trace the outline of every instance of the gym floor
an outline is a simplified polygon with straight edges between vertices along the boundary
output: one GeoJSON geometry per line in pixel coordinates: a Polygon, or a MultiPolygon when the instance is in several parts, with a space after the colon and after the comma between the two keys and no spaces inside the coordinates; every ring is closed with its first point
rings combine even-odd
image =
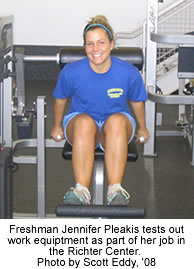
{"type": "MultiPolygon", "coordinates": [[[[156,143],[157,157],[143,157],[143,145],[137,145],[139,156],[138,160],[134,163],[128,163],[123,183],[123,186],[127,189],[131,196],[130,205],[133,207],[144,207],[146,211],[145,218],[154,219],[189,219],[194,218],[194,167],[191,166],[189,160],[189,151],[184,137],[157,137],[156,143]]],[[[63,161],[61,154],[61,149],[46,149],[46,211],[48,217],[55,217],[55,209],[56,205],[62,203],[64,194],[70,187],[74,185],[71,161],[63,161]]],[[[36,217],[37,208],[37,204],[36,200],[37,196],[36,190],[37,186],[36,177],[36,169],[35,165],[21,164],[13,175],[14,183],[14,217],[36,217]]],[[[46,96],[46,112],[47,116],[46,123],[46,137],[50,139],[50,130],[52,126],[53,118],[53,103],[52,92],[55,86],[56,81],[26,81],[27,103],[31,107],[39,94],[46,96]]],[[[178,110],[178,106],[158,105],[158,111],[162,111],[163,121],[163,128],[176,128],[175,120],[177,120],[178,110]]],[[[22,149],[16,154],[31,154],[31,150],[22,149]]],[[[34,120],[33,133],[33,137],[36,137],[36,120],[34,120]]],[[[17,139],[16,125],[14,123],[14,139],[17,139]]]]}

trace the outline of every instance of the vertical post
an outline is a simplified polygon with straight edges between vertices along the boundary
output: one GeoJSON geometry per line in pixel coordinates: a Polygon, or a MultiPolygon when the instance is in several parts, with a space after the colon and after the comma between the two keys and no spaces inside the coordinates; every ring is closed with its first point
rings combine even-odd
{"type": "MultiPolygon", "coordinates": [[[[184,121],[183,115],[185,114],[185,105],[179,105],[178,108],[179,108],[178,113],[178,117],[179,121],[184,121]]],[[[185,79],[179,79],[179,95],[184,95],[183,90],[184,92],[185,86],[185,79]]]]}
{"type": "Polygon", "coordinates": [[[2,94],[1,98],[1,105],[2,105],[0,113],[2,114],[1,117],[2,125],[1,134],[1,138],[3,146],[4,147],[11,148],[12,146],[12,78],[8,77],[10,72],[11,74],[12,72],[12,63],[11,61],[5,62],[7,61],[7,57],[12,57],[13,51],[13,16],[0,16],[0,52],[1,60],[3,61],[0,65],[0,71],[7,73],[6,75],[7,75],[5,79],[3,79],[1,87],[2,94]],[[2,70],[2,65],[7,68],[2,70]]]}
{"type": "Polygon", "coordinates": [[[100,158],[96,160],[95,163],[93,171],[93,204],[98,205],[103,205],[104,187],[104,160],[99,157],[100,158]]]}
{"type": "Polygon", "coordinates": [[[25,96],[25,86],[24,69],[24,50],[22,49],[16,49],[15,55],[16,59],[15,68],[16,77],[17,89],[17,93],[18,103],[16,115],[20,115],[23,113],[23,109],[25,105],[26,101],[25,96]]]}
{"type": "Polygon", "coordinates": [[[43,96],[38,96],[37,99],[37,194],[38,214],[38,218],[45,218],[45,97],[43,96]]]}
{"type": "MultiPolygon", "coordinates": [[[[194,128],[193,126],[192,133],[192,137],[191,150],[191,163],[190,161],[191,166],[194,166],[194,128]]],[[[193,107],[192,108],[193,110],[193,107]]]]}
{"type": "Polygon", "coordinates": [[[12,171],[10,165],[11,157],[10,150],[5,148],[3,151],[0,151],[0,219],[4,219],[13,218],[13,203],[12,184],[12,171]]]}
{"type": "Polygon", "coordinates": [[[3,84],[0,80],[0,151],[3,147],[4,140],[3,133],[3,121],[4,123],[3,119],[4,121],[3,115],[4,111],[3,107],[4,109],[3,102],[3,84]]]}
{"type": "MultiPolygon", "coordinates": [[[[3,131],[3,136],[4,140],[3,142],[5,147],[10,148],[12,147],[12,78],[8,77],[7,79],[4,79],[3,84],[3,131]]],[[[12,64],[11,62],[8,64],[10,72],[12,71],[12,64]]]]}
{"type": "Polygon", "coordinates": [[[156,217],[157,215],[157,206],[155,202],[152,201],[156,201],[155,194],[155,188],[154,165],[154,159],[152,158],[144,158],[144,163],[145,169],[148,174],[148,176],[147,180],[149,180],[150,188],[149,187],[149,192],[147,194],[147,205],[149,208],[149,214],[156,217]]]}
{"type": "MultiPolygon", "coordinates": [[[[192,108],[193,121],[193,125],[192,128],[193,126],[192,131],[192,152],[191,161],[191,165],[194,166],[194,105],[192,105],[191,110],[192,108]]],[[[193,79],[191,80],[192,86],[193,88],[194,86],[194,80],[193,79]]]]}
{"type": "MultiPolygon", "coordinates": [[[[148,0],[147,13],[147,25],[146,42],[147,46],[146,51],[146,88],[148,92],[150,91],[155,92],[156,88],[156,71],[157,49],[157,44],[151,40],[150,35],[151,37],[151,32],[157,32],[158,9],[158,0],[148,0]]],[[[156,111],[156,107],[155,103],[148,100],[146,103],[146,123],[150,133],[150,137],[148,141],[144,146],[144,155],[149,156],[154,156],[155,154],[155,137],[156,129],[155,131],[156,111]]]]}

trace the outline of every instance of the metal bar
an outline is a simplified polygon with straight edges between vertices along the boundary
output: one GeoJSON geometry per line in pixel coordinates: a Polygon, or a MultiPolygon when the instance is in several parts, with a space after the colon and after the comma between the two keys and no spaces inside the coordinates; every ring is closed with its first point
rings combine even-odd
{"type": "Polygon", "coordinates": [[[5,150],[0,152],[0,219],[3,218],[3,219],[12,218],[13,216],[13,201],[12,196],[13,198],[12,191],[12,181],[13,183],[12,177],[12,173],[10,165],[10,150],[5,149],[5,150]]]}
{"type": "MultiPolygon", "coordinates": [[[[10,148],[12,147],[12,107],[12,78],[10,77],[3,81],[4,92],[3,95],[3,102],[4,106],[3,111],[3,118],[4,122],[3,124],[4,140],[3,142],[5,147],[10,148]]],[[[12,63],[11,61],[8,65],[8,69],[12,72],[12,63]]],[[[10,52],[9,55],[12,56],[12,52],[10,52]]]]}
{"type": "Polygon", "coordinates": [[[17,156],[13,157],[13,162],[19,164],[35,164],[37,163],[37,159],[36,156],[31,156],[19,155],[21,156],[17,156]]]}
{"type": "Polygon", "coordinates": [[[15,67],[16,77],[17,89],[17,93],[18,103],[17,110],[16,114],[18,115],[22,115],[24,113],[23,109],[26,103],[25,92],[25,87],[24,70],[24,60],[23,62],[24,54],[24,50],[22,49],[17,49],[15,54],[16,60],[15,67]]]}
{"type": "Polygon", "coordinates": [[[165,137],[170,136],[185,136],[185,135],[184,131],[167,130],[163,131],[165,130],[159,130],[161,131],[157,130],[156,132],[156,136],[161,136],[165,137]]]}
{"type": "Polygon", "coordinates": [[[27,148],[32,147],[30,148],[37,147],[37,139],[21,139],[19,140],[15,140],[13,143],[13,153],[16,153],[14,152],[22,148],[27,148]]]}
{"type": "MultiPolygon", "coordinates": [[[[194,119],[193,117],[193,121],[192,136],[191,151],[191,166],[194,166],[194,119]]],[[[194,108],[192,105],[192,109],[194,112],[194,108]]]]}
{"type": "MultiPolygon", "coordinates": [[[[185,113],[185,104],[179,104],[178,111],[178,117],[179,121],[183,121],[185,113]]],[[[183,92],[185,88],[186,82],[185,84],[185,79],[179,79],[179,95],[184,95],[184,92],[183,92]]]]}
{"type": "Polygon", "coordinates": [[[4,120],[3,115],[4,111],[3,98],[4,100],[3,95],[3,84],[4,83],[0,82],[0,148],[3,147],[4,140],[3,137],[3,132],[4,120]]]}
{"type": "Polygon", "coordinates": [[[59,55],[58,57],[58,55],[54,56],[44,55],[46,56],[42,55],[27,55],[29,56],[24,56],[24,61],[27,62],[35,62],[39,61],[44,62],[50,62],[48,61],[54,62],[58,62],[59,55]]]}
{"type": "Polygon", "coordinates": [[[93,173],[93,204],[98,205],[103,205],[104,189],[104,159],[97,159],[95,162],[93,173]]]}
{"type": "Polygon", "coordinates": [[[65,140],[59,141],[61,142],[56,142],[52,139],[46,139],[46,148],[63,148],[65,143],[65,140]]]}
{"type": "MultiPolygon", "coordinates": [[[[150,36],[152,32],[157,32],[158,12],[158,1],[156,0],[148,0],[147,13],[147,37],[146,42],[147,40],[146,59],[146,91],[150,91],[155,93],[156,89],[156,64],[157,46],[155,42],[151,41],[150,36]]],[[[150,132],[150,137],[148,141],[144,145],[144,155],[147,156],[155,156],[155,133],[156,111],[156,107],[155,103],[154,103],[149,100],[146,103],[146,125],[150,132]]]]}
{"type": "Polygon", "coordinates": [[[168,35],[160,34],[152,32],[151,35],[151,40],[157,43],[161,43],[174,44],[194,44],[194,36],[190,35],[168,35]]]}
{"type": "Polygon", "coordinates": [[[45,218],[45,167],[45,110],[45,97],[43,96],[38,96],[37,99],[37,192],[38,214],[38,218],[45,218]]]}
{"type": "MultiPolygon", "coordinates": [[[[24,148],[36,148],[37,146],[37,139],[21,139],[19,140],[15,140],[13,143],[13,153],[18,150],[24,148]]],[[[46,147],[47,148],[62,148],[64,146],[65,140],[58,142],[56,142],[52,139],[45,139],[46,147]]]]}
{"type": "Polygon", "coordinates": [[[8,148],[12,147],[12,78],[8,77],[11,72],[12,74],[12,63],[10,60],[10,56],[12,59],[13,43],[13,32],[12,28],[13,20],[13,16],[0,16],[0,43],[4,46],[1,46],[0,50],[1,60],[3,61],[0,68],[3,69],[0,73],[7,73],[3,77],[5,78],[2,83],[3,95],[1,111],[2,122],[3,126],[1,131],[3,139],[2,138],[3,147],[8,148]]]}
{"type": "Polygon", "coordinates": [[[194,105],[194,96],[178,95],[163,95],[157,94],[150,92],[148,92],[149,97],[149,101],[150,100],[155,103],[166,104],[177,104],[182,105],[194,105]]]}

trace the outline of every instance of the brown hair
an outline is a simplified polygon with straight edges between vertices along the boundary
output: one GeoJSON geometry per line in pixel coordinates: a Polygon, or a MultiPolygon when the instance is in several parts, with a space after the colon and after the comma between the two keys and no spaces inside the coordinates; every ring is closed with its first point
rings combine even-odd
{"type": "Polygon", "coordinates": [[[84,43],[85,45],[85,36],[88,31],[91,30],[98,28],[102,28],[106,30],[107,35],[110,41],[114,40],[114,33],[112,28],[107,19],[104,15],[96,15],[95,17],[91,18],[91,19],[85,27],[83,33],[84,43]]]}

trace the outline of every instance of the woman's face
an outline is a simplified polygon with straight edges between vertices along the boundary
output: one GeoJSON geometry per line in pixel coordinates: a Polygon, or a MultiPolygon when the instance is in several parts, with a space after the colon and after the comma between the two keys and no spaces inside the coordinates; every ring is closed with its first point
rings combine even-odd
{"type": "Polygon", "coordinates": [[[91,68],[96,72],[99,73],[104,73],[108,71],[111,65],[111,61],[110,54],[114,46],[114,42],[109,40],[106,30],[102,28],[96,28],[96,29],[88,31],[85,36],[85,47],[86,53],[89,59],[91,68]]]}

